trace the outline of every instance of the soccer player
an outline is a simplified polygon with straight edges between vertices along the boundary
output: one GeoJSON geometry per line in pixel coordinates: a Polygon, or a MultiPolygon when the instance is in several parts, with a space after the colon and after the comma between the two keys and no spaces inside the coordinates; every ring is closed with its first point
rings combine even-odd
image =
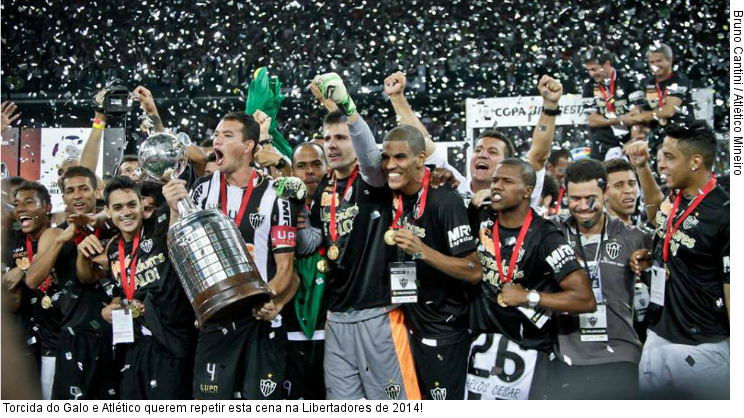
{"type": "Polygon", "coordinates": [[[634,167],[626,159],[618,158],[605,161],[604,166],[607,172],[607,189],[604,195],[604,203],[609,215],[618,218],[627,225],[635,225],[636,223],[633,218],[637,208],[639,190],[637,177],[634,167]]]}
{"type": "Polygon", "coordinates": [[[560,148],[551,152],[547,162],[546,169],[548,174],[554,177],[559,187],[558,197],[554,200],[554,204],[551,208],[550,215],[558,215],[561,219],[565,219],[568,215],[568,200],[566,195],[565,178],[566,169],[571,162],[571,154],[566,148],[560,148]]]}

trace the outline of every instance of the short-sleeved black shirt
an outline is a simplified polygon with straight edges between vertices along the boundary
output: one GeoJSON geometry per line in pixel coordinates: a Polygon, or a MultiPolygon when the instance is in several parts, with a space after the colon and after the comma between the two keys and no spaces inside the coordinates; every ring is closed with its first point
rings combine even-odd
{"type": "MultiPolygon", "coordinates": [[[[143,229],[139,247],[136,252],[137,260],[135,298],[145,304],[145,314],[134,320],[135,339],[146,336],[149,330],[156,343],[156,347],[167,357],[183,358],[188,356],[190,347],[195,335],[194,321],[196,316],[168,256],[167,238],[169,226],[169,207],[154,212],[149,219],[143,220],[143,229]]],[[[126,297],[120,282],[119,242],[121,236],[113,238],[107,254],[110,265],[110,275],[118,288],[113,296],[120,296],[123,301],[126,297]]],[[[124,244],[125,258],[127,265],[126,275],[130,276],[129,264],[134,240],[124,244]]]]}
{"type": "MultiPolygon", "coordinates": [[[[590,78],[583,86],[583,95],[584,111],[587,113],[598,113],[603,116],[607,116],[609,112],[605,93],[610,99],[611,85],[611,79],[604,80],[602,84],[604,87],[604,95],[600,88],[600,84],[590,78]]],[[[629,99],[630,95],[638,89],[630,78],[624,74],[616,71],[614,90],[614,112],[616,116],[622,115],[629,111],[632,104],[629,99]]],[[[596,149],[598,154],[604,155],[610,148],[621,146],[629,139],[629,133],[622,136],[615,135],[611,127],[590,127],[589,130],[592,142],[592,150],[596,149]]]]}
{"type": "MultiPolygon", "coordinates": [[[[76,270],[77,248],[75,242],[71,241],[65,244],[57,257],[54,268],[61,289],[60,306],[63,315],[62,324],[62,332],[89,333],[111,336],[111,325],[101,317],[101,309],[112,301],[113,283],[108,277],[94,284],[83,284],[78,279],[76,270]]],[[[97,233],[101,244],[105,248],[110,238],[116,235],[116,230],[102,229],[97,233]]],[[[63,230],[69,225],[65,222],[57,227],[63,230]]],[[[82,238],[90,232],[85,230],[78,235],[82,238]]]]}
{"type": "MultiPolygon", "coordinates": [[[[415,336],[445,341],[466,335],[469,321],[466,286],[473,286],[447,275],[421,260],[416,260],[417,278],[419,283],[417,303],[403,304],[406,319],[415,336]]],[[[419,220],[414,217],[418,210],[421,192],[412,196],[403,195],[403,203],[402,225],[420,237],[425,245],[447,256],[462,257],[477,250],[462,197],[448,184],[435,189],[429,186],[425,209],[419,220]]],[[[413,258],[396,248],[396,261],[409,261],[413,258]]],[[[392,210],[395,211],[396,204],[394,199],[392,210]]]]}
{"type": "MultiPolygon", "coordinates": [[[[730,218],[729,196],[719,187],[715,187],[685,220],[671,239],[669,250],[669,260],[666,266],[669,270],[669,277],[666,282],[664,308],[651,304],[647,313],[649,328],[664,338],[675,343],[694,345],[725,340],[730,334],[730,326],[724,298],[723,285],[730,282],[729,266],[730,218]]],[[[668,216],[674,201],[670,198],[663,203],[656,217],[657,227],[655,236],[653,257],[655,265],[663,265],[663,245],[668,216]]],[[[676,213],[675,223],[691,202],[683,198],[676,213]]]]}
{"type": "MultiPolygon", "coordinates": [[[[555,322],[552,318],[541,328],[537,328],[524,314],[515,307],[500,307],[497,302],[500,280],[496,260],[493,254],[494,248],[492,229],[494,225],[495,213],[491,208],[481,208],[471,220],[472,228],[478,230],[478,254],[483,268],[484,276],[473,296],[470,318],[473,331],[481,333],[499,333],[506,336],[523,348],[550,351],[557,340],[555,322]]],[[[574,271],[582,268],[561,230],[554,224],[538,215],[531,209],[533,213],[533,221],[528,230],[514,270],[513,282],[520,284],[527,289],[551,293],[561,291],[559,283],[563,278],[574,271]]],[[[499,237],[501,244],[502,268],[505,277],[520,229],[499,227],[499,237]]]]}
{"type": "MultiPolygon", "coordinates": [[[[688,124],[694,120],[694,108],[691,93],[692,86],[688,77],[683,73],[674,71],[669,79],[659,82],[659,88],[666,104],[666,98],[671,97],[676,97],[681,99],[681,105],[675,112],[674,116],[664,124],[655,121],[651,124],[653,136],[650,140],[652,147],[656,148],[663,140],[667,126],[671,124],[680,125],[684,125],[688,124]]],[[[657,90],[656,77],[652,75],[643,80],[640,86],[640,94],[634,94],[634,99],[636,99],[636,104],[640,105],[646,110],[654,110],[659,108],[659,93],[657,90]]]]}
{"type": "MultiPolygon", "coordinates": [[[[31,325],[33,335],[39,344],[43,356],[53,356],[56,352],[57,343],[62,317],[59,300],[60,296],[60,287],[55,274],[51,273],[49,288],[43,293],[40,288],[32,289],[25,288],[23,293],[29,293],[28,298],[29,307],[24,308],[22,299],[22,309],[26,309],[30,316],[27,325],[31,325]],[[42,309],[42,299],[45,294],[52,298],[53,303],[50,309],[42,309]]],[[[30,259],[26,246],[26,234],[19,231],[12,231],[7,243],[6,264],[12,267],[28,267],[30,259]]],[[[38,241],[32,241],[32,250],[35,257],[38,251],[38,241]]],[[[19,286],[26,286],[22,282],[19,286]]]]}

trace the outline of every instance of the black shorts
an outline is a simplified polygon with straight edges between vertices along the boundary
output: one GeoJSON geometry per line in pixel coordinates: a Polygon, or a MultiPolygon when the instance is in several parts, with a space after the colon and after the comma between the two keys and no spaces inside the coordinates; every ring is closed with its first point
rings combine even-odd
{"type": "Polygon", "coordinates": [[[286,377],[283,385],[285,399],[296,400],[300,399],[309,400],[325,400],[325,387],[323,363],[324,355],[324,340],[288,341],[286,345],[286,377]]]}
{"type": "Polygon", "coordinates": [[[191,399],[188,383],[192,377],[192,362],[190,358],[175,358],[167,356],[157,348],[155,340],[151,337],[138,338],[134,344],[128,344],[122,373],[121,390],[121,400],[184,400],[191,399]]]}
{"type": "Polygon", "coordinates": [[[452,343],[434,346],[428,345],[415,336],[411,338],[411,349],[423,399],[432,400],[445,400],[450,399],[461,400],[465,399],[465,390],[470,344],[470,337],[465,333],[460,340],[452,343]]]}
{"type": "Polygon", "coordinates": [[[639,365],[631,362],[617,362],[599,365],[571,366],[559,361],[555,365],[556,374],[554,380],[556,384],[553,391],[556,399],[580,400],[591,399],[638,399],[638,377],[639,365]]]}
{"type": "Polygon", "coordinates": [[[64,329],[59,336],[52,397],[53,400],[110,400],[119,398],[120,371],[123,363],[121,358],[117,363],[111,336],[81,333],[72,334],[64,329]]]}
{"type": "Polygon", "coordinates": [[[196,353],[193,383],[193,398],[208,400],[241,399],[264,399],[281,400],[283,391],[280,385],[284,382],[286,332],[282,325],[272,329],[272,323],[251,318],[220,328],[207,331],[202,329],[199,335],[196,353]]]}

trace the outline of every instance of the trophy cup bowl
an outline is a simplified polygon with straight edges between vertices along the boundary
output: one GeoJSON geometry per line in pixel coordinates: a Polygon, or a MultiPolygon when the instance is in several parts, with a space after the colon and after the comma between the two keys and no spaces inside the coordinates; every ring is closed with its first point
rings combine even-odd
{"type": "MultiPolygon", "coordinates": [[[[241,319],[251,314],[252,308],[270,300],[271,292],[261,277],[235,223],[216,208],[199,210],[186,198],[178,202],[179,220],[168,231],[168,244],[170,260],[195,311],[199,323],[224,323],[241,319]]],[[[159,132],[148,137],[140,146],[138,158],[142,171],[150,177],[164,181],[177,177],[185,168],[187,161],[184,139],[167,132],[159,132]]]]}

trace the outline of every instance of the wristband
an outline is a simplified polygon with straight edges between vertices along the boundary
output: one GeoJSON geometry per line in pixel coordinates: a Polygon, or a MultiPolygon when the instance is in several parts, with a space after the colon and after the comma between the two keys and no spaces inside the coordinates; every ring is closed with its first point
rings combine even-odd
{"type": "Polygon", "coordinates": [[[557,116],[561,114],[563,112],[561,112],[560,108],[554,109],[548,109],[544,107],[543,106],[542,113],[548,116],[557,116]]]}
{"type": "Polygon", "coordinates": [[[259,140],[259,145],[264,145],[271,144],[272,142],[272,138],[268,138],[268,139],[259,140]]]}
{"type": "Polygon", "coordinates": [[[97,129],[102,130],[105,128],[105,122],[98,118],[95,118],[93,122],[93,128],[97,129]]]}
{"type": "Polygon", "coordinates": [[[287,164],[287,163],[283,156],[277,163],[275,166],[275,168],[280,169],[284,168],[287,164]]]}

